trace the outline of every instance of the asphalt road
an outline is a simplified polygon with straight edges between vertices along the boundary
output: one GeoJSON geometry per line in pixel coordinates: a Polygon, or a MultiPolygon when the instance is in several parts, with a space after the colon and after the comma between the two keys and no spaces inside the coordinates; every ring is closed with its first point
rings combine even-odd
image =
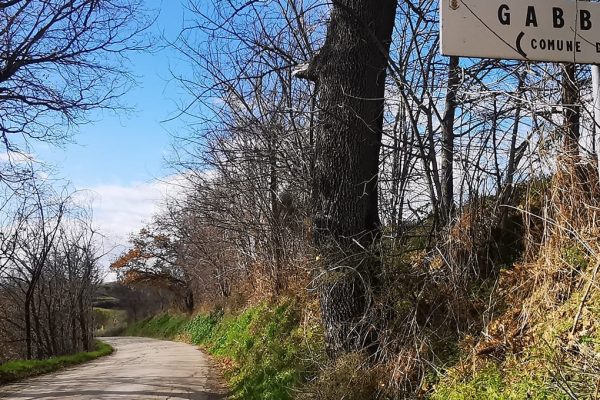
{"type": "Polygon", "coordinates": [[[26,380],[19,383],[0,387],[0,398],[17,400],[32,399],[107,399],[171,399],[218,400],[226,398],[224,388],[220,381],[218,372],[207,356],[192,346],[187,344],[143,338],[119,337],[119,338],[102,338],[117,350],[113,354],[88,363],[61,371],[26,380]]]}

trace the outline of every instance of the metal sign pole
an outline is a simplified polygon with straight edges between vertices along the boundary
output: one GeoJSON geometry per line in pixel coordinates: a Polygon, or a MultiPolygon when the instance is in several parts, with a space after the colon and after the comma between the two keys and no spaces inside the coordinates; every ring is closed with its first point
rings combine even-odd
{"type": "Polygon", "coordinates": [[[600,133],[600,72],[600,65],[592,65],[591,68],[592,79],[593,91],[594,117],[595,129],[597,133],[600,133]]]}
{"type": "MultiPolygon", "coordinates": [[[[593,117],[594,124],[593,131],[595,134],[593,138],[594,142],[593,144],[593,148],[597,148],[597,140],[600,133],[600,65],[591,65],[592,85],[592,90],[593,110],[594,108],[593,117]]],[[[596,156],[598,157],[598,153],[596,156]]]]}

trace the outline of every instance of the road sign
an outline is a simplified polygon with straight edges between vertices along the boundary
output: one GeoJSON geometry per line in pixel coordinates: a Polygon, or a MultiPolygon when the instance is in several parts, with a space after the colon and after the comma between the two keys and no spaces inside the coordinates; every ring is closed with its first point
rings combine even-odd
{"type": "Polygon", "coordinates": [[[441,54],[459,56],[556,62],[567,62],[600,64],[600,4],[584,1],[556,0],[441,0],[441,54]]]}

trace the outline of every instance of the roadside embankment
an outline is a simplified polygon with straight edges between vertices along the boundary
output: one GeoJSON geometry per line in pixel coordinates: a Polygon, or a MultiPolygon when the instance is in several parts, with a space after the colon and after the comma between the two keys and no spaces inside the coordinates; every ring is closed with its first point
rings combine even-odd
{"type": "Polygon", "coordinates": [[[249,400],[257,399],[290,400],[294,392],[309,378],[316,373],[323,356],[320,331],[317,325],[311,326],[301,319],[301,313],[298,306],[291,300],[274,303],[263,302],[234,315],[220,311],[188,317],[183,315],[163,314],[131,324],[125,331],[125,335],[173,339],[201,346],[223,366],[232,391],[233,398],[249,400]]]}
{"type": "Polygon", "coordinates": [[[89,352],[80,352],[75,354],[49,358],[42,360],[18,360],[10,361],[4,364],[0,365],[0,385],[26,378],[59,370],[71,366],[83,363],[112,353],[113,349],[110,345],[99,340],[95,340],[94,350],[89,352]]]}

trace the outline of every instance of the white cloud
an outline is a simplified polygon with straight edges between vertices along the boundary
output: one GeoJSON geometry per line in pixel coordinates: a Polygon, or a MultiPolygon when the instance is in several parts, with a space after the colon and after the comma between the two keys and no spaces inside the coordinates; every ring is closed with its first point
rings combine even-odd
{"type": "MultiPolygon", "coordinates": [[[[176,194],[180,187],[177,183],[177,177],[172,177],[159,182],[142,183],[135,183],[128,185],[104,184],[82,189],[79,195],[80,201],[92,204],[94,226],[105,236],[102,250],[108,254],[100,261],[106,269],[112,260],[127,248],[129,236],[138,231],[147,223],[151,221],[153,216],[158,212],[165,199],[176,194]]],[[[107,279],[112,280],[115,276],[109,275],[107,279]]]]}

